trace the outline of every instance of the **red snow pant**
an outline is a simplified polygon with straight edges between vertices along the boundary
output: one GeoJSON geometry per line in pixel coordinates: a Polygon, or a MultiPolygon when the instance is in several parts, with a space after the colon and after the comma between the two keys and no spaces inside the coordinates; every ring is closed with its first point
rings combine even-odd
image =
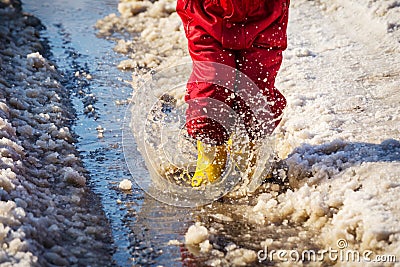
{"type": "Polygon", "coordinates": [[[193,62],[193,69],[187,85],[187,93],[185,97],[188,107],[186,114],[186,127],[189,135],[206,143],[220,145],[228,140],[235,123],[243,124],[251,140],[257,139],[271,133],[279,123],[286,101],[284,97],[274,86],[276,76],[282,61],[282,51],[287,48],[286,31],[289,0],[255,0],[257,5],[245,3],[243,7],[238,6],[238,2],[248,2],[235,0],[178,0],[177,11],[182,19],[188,41],[189,52],[193,62]],[[231,15],[223,14],[223,9],[231,15]],[[256,17],[252,19],[251,13],[256,17]]]}

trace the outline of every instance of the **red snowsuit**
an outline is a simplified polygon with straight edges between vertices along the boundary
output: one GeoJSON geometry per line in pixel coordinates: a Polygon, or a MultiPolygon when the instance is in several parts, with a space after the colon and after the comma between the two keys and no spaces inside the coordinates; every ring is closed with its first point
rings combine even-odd
{"type": "Polygon", "coordinates": [[[234,121],[240,118],[246,129],[251,139],[263,136],[273,131],[280,121],[282,112],[286,105],[286,101],[284,97],[274,86],[276,76],[282,61],[282,51],[286,49],[287,43],[286,32],[288,17],[289,0],[177,0],[177,11],[182,20],[188,42],[189,53],[193,61],[193,70],[187,85],[187,92],[185,99],[188,104],[186,116],[186,129],[191,136],[204,142],[219,145],[227,141],[234,121]],[[259,104],[260,95],[256,96],[257,92],[261,92],[261,97],[266,99],[265,104],[259,104]]]}

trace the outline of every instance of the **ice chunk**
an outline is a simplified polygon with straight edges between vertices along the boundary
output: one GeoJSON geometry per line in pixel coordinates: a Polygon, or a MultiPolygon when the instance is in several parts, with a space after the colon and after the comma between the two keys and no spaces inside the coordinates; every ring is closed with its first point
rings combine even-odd
{"type": "Polygon", "coordinates": [[[132,182],[130,180],[126,179],[122,180],[119,184],[119,188],[122,190],[131,190],[132,188],[132,182]]]}
{"type": "Polygon", "coordinates": [[[84,186],[86,183],[86,178],[83,176],[77,171],[70,167],[66,167],[64,168],[63,169],[64,174],[63,176],[65,181],[71,184],[79,186],[84,186]]]}
{"type": "Polygon", "coordinates": [[[203,242],[208,239],[208,231],[206,227],[202,226],[200,222],[196,222],[195,225],[190,226],[186,234],[185,235],[185,242],[186,244],[195,245],[199,244],[203,242]]]}

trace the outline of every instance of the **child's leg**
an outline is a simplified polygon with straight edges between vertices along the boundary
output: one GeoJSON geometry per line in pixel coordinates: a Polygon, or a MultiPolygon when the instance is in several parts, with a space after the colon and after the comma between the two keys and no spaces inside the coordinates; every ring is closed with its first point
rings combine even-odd
{"type": "Polygon", "coordinates": [[[256,46],[238,52],[238,62],[237,69],[249,78],[239,77],[239,85],[237,93],[243,101],[239,101],[238,106],[238,112],[246,115],[243,120],[251,138],[256,139],[272,133],[272,132],[280,122],[280,118],[286,105],[285,97],[275,88],[275,79],[282,62],[282,51],[278,50],[271,50],[256,46]],[[257,87],[242,86],[246,78],[252,80],[257,87]],[[264,97],[264,101],[260,101],[261,99],[257,93],[261,93],[264,97]]]}
{"type": "Polygon", "coordinates": [[[222,48],[221,44],[198,26],[197,25],[195,34],[191,34],[188,39],[189,45],[189,52],[193,61],[193,70],[187,85],[187,92],[185,99],[188,105],[186,116],[187,121],[186,125],[189,135],[208,144],[217,145],[222,145],[228,140],[230,133],[230,129],[234,123],[234,119],[232,107],[235,100],[233,96],[233,92],[235,80],[235,69],[236,65],[235,58],[235,52],[222,48]]]}
{"type": "Polygon", "coordinates": [[[188,106],[186,113],[186,125],[188,133],[194,138],[199,140],[197,143],[198,155],[195,172],[191,180],[191,184],[195,187],[199,186],[205,182],[213,182],[219,179],[222,175],[227,159],[227,148],[226,143],[229,138],[231,128],[235,120],[234,112],[232,108],[235,100],[233,93],[236,75],[236,69],[235,54],[231,51],[222,48],[221,44],[203,30],[200,26],[196,26],[196,29],[188,34],[189,51],[193,61],[193,68],[192,73],[187,84],[187,92],[185,99],[188,106]]]}

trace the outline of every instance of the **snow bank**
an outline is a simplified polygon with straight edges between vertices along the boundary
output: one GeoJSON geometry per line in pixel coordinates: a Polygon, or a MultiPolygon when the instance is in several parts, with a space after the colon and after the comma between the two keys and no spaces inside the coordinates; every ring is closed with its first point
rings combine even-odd
{"type": "MultiPolygon", "coordinates": [[[[284,62],[278,77],[277,86],[289,100],[282,123],[275,132],[277,153],[289,164],[289,186],[266,186],[253,205],[246,204],[234,209],[237,216],[255,225],[267,225],[278,236],[273,238],[264,237],[272,248],[283,249],[290,245],[305,244],[322,249],[332,248],[337,250],[337,241],[345,239],[349,249],[361,251],[370,250],[376,255],[394,255],[400,258],[400,188],[399,184],[400,172],[400,108],[398,104],[400,79],[399,36],[400,6],[397,1],[327,0],[306,1],[300,0],[291,2],[289,30],[289,47],[284,56],[284,62]],[[288,225],[295,225],[296,236],[279,236],[288,225]]],[[[121,17],[113,13],[97,23],[100,35],[118,38],[115,51],[129,54],[130,59],[121,63],[120,67],[142,73],[143,69],[167,66],[176,62],[177,57],[187,55],[184,33],[178,17],[171,8],[175,1],[163,0],[153,4],[148,1],[121,1],[120,6],[121,17]],[[129,40],[122,40],[117,34],[125,31],[134,36],[129,40]]],[[[229,259],[229,249],[219,247],[213,243],[212,237],[218,229],[209,229],[209,243],[203,251],[216,261],[211,264],[216,265],[233,264],[229,259]]],[[[209,213],[204,221],[213,216],[209,213]]]]}
{"type": "Polygon", "coordinates": [[[118,41],[114,49],[115,51],[128,54],[130,58],[121,62],[118,67],[125,70],[143,68],[170,67],[173,63],[179,62],[181,58],[188,55],[186,50],[187,42],[184,33],[183,27],[179,17],[175,11],[176,1],[168,0],[150,1],[146,0],[142,1],[131,1],[121,1],[118,6],[119,16],[115,14],[111,14],[96,23],[99,36],[106,37],[116,37],[118,41]],[[133,40],[126,40],[119,38],[118,33],[128,32],[133,36],[133,40]]]}
{"type": "Polygon", "coordinates": [[[40,21],[32,16],[22,13],[19,1],[0,1],[0,247],[0,262],[2,266],[40,266],[95,265],[110,262],[110,242],[106,219],[99,206],[99,202],[85,186],[86,178],[78,153],[74,146],[75,138],[69,129],[73,115],[67,92],[60,83],[60,76],[52,63],[42,56],[44,50],[39,38],[40,21]]]}
{"type": "Polygon", "coordinates": [[[329,247],[336,248],[338,240],[345,239],[349,249],[360,251],[371,250],[376,255],[382,254],[399,256],[400,234],[399,184],[400,170],[400,127],[398,92],[400,59],[397,55],[399,46],[397,34],[382,27],[392,19],[390,10],[398,10],[397,5],[387,6],[387,14],[378,18],[373,11],[376,6],[382,7],[390,2],[371,1],[367,4],[363,1],[296,1],[292,6],[289,28],[289,47],[276,85],[283,90],[288,99],[288,107],[281,125],[277,132],[277,150],[282,157],[287,157],[286,161],[289,166],[290,189],[280,194],[263,194],[247,216],[254,223],[282,223],[287,221],[302,225],[318,234],[316,242],[323,250],[329,247]],[[311,51],[308,56],[298,53],[298,47],[311,51]],[[369,20],[360,20],[360,16],[368,16],[369,20]],[[374,29],[365,29],[376,25],[374,29]]]}
{"type": "Polygon", "coordinates": [[[350,1],[340,0],[315,0],[322,10],[331,13],[335,13],[339,25],[345,27],[346,25],[350,28],[352,32],[351,36],[357,40],[368,43],[377,49],[390,50],[395,50],[400,51],[400,3],[396,0],[377,1],[375,0],[354,0],[350,1]],[[392,41],[394,40],[398,43],[392,41]]]}

